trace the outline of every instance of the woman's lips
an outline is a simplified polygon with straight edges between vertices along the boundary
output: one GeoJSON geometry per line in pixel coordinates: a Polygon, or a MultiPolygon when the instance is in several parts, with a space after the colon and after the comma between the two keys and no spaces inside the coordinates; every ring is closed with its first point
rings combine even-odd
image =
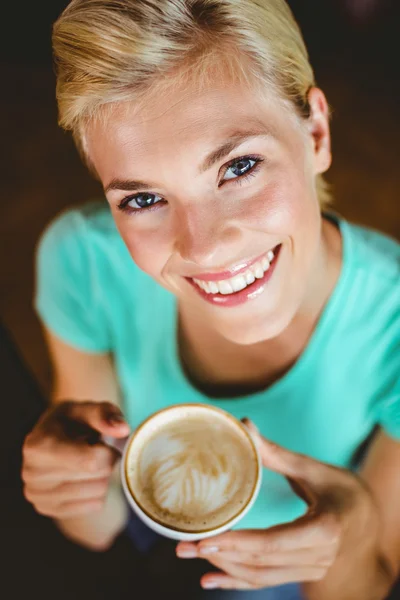
{"type": "Polygon", "coordinates": [[[266,259],[271,263],[273,255],[275,249],[274,249],[267,252],[255,259],[248,261],[243,262],[238,264],[231,268],[222,272],[216,273],[202,273],[198,275],[194,275],[189,278],[193,279],[196,280],[196,279],[207,282],[215,282],[227,279],[230,279],[244,272],[250,268],[254,265],[261,262],[266,259]]]}
{"type": "MultiPolygon", "coordinates": [[[[260,275],[251,283],[239,291],[224,294],[220,293],[208,293],[192,280],[194,278],[187,278],[188,281],[200,296],[205,300],[212,304],[227,307],[237,306],[257,297],[263,292],[265,286],[272,276],[278,260],[281,248],[281,244],[273,250],[274,255],[270,263],[269,267],[265,272],[262,277],[260,275]]],[[[259,258],[258,260],[253,262],[259,262],[259,258]]]]}

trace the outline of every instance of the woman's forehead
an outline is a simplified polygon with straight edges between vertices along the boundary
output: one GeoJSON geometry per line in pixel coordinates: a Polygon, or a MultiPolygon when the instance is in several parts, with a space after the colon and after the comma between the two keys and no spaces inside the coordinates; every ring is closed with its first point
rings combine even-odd
{"type": "Polygon", "coordinates": [[[177,90],[164,97],[155,97],[150,95],[147,103],[123,102],[106,109],[102,117],[89,125],[87,129],[88,146],[105,142],[117,146],[138,146],[143,150],[153,143],[174,143],[205,140],[212,138],[220,139],[229,135],[234,130],[253,130],[257,128],[260,132],[265,131],[272,135],[277,134],[279,122],[287,119],[286,111],[274,97],[262,98],[249,89],[239,85],[222,86],[218,85],[196,94],[189,90],[177,90]]]}

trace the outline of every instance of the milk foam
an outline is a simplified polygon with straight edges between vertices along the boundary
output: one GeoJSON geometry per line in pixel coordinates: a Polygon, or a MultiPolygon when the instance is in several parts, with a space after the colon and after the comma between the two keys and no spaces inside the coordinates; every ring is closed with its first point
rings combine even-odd
{"type": "Polygon", "coordinates": [[[128,479],[136,500],[149,515],[169,526],[188,531],[215,527],[233,518],[243,507],[250,497],[257,478],[257,464],[251,442],[238,425],[223,416],[211,416],[200,409],[177,416],[172,421],[156,425],[154,429],[144,433],[131,448],[127,465],[128,479]]]}

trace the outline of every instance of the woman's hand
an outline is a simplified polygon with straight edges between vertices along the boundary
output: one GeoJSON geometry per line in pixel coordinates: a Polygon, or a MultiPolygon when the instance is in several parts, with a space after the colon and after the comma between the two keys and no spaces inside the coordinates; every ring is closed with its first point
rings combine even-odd
{"type": "Polygon", "coordinates": [[[350,570],[356,554],[376,551],[378,535],[378,515],[370,493],[361,480],[348,471],[324,464],[305,456],[293,453],[259,437],[259,449],[264,466],[286,476],[295,492],[309,504],[309,510],[305,515],[293,522],[263,530],[233,531],[196,543],[181,542],[177,547],[178,556],[184,558],[205,558],[221,571],[207,574],[202,579],[201,583],[204,588],[253,589],[275,586],[291,582],[312,582],[324,580],[336,562],[340,561],[342,570],[350,570]]]}
{"type": "Polygon", "coordinates": [[[24,484],[24,494],[27,500],[32,503],[38,513],[57,519],[67,519],[88,514],[102,509],[106,498],[113,467],[118,457],[116,452],[100,442],[101,433],[121,439],[129,434],[129,428],[117,406],[107,402],[80,402],[66,401],[48,409],[25,440],[23,448],[23,462],[22,477],[24,484]]]}

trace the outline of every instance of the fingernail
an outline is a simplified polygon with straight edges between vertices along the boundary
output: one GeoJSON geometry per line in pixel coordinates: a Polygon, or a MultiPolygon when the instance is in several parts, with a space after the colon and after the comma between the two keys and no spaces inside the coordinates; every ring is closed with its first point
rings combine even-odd
{"type": "Polygon", "coordinates": [[[215,580],[208,580],[201,583],[201,584],[204,589],[213,589],[218,588],[218,582],[215,580]]]}
{"type": "Polygon", "coordinates": [[[215,546],[203,546],[205,547],[200,547],[200,553],[203,554],[207,555],[217,553],[219,550],[219,548],[215,546]]]}
{"type": "Polygon", "coordinates": [[[244,418],[242,418],[241,421],[248,429],[249,430],[255,433],[260,434],[258,427],[254,424],[255,423],[246,417],[244,418]]]}
{"type": "Polygon", "coordinates": [[[178,557],[183,558],[191,559],[192,558],[197,558],[198,556],[197,551],[194,549],[178,549],[177,552],[178,557]]]}
{"type": "Polygon", "coordinates": [[[122,414],[121,415],[117,414],[116,414],[109,416],[107,420],[110,425],[119,425],[125,423],[125,420],[122,414]]]}

